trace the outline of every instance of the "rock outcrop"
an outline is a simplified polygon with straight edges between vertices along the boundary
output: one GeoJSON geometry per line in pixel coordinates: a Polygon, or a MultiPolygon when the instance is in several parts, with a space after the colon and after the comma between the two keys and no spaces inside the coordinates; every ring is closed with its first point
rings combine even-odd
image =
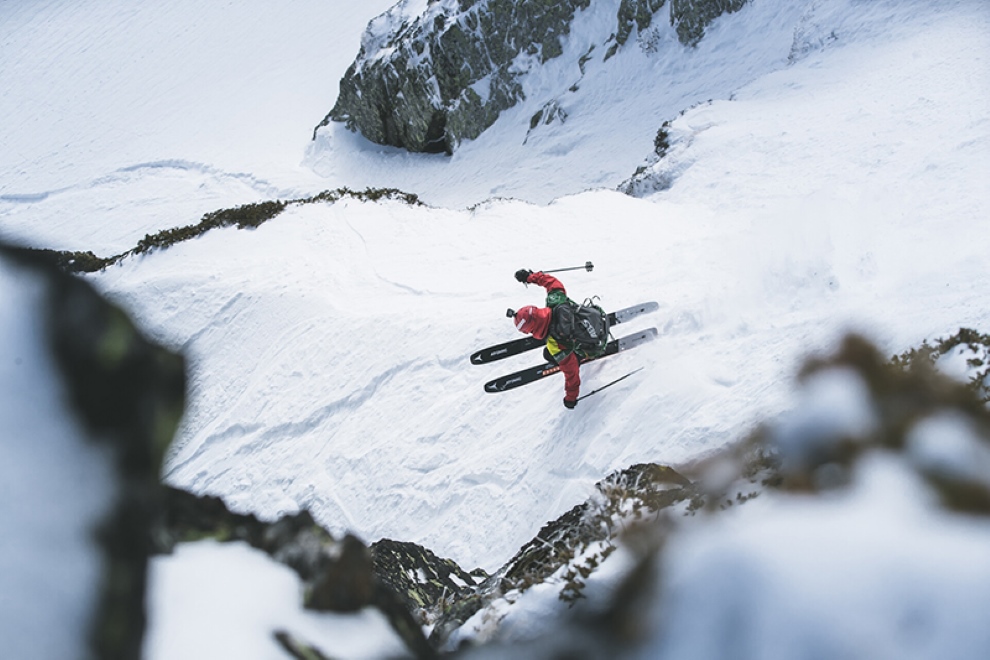
{"type": "Polygon", "coordinates": [[[371,544],[370,549],[376,578],[404,600],[407,607],[425,621],[435,620],[448,604],[469,596],[481,582],[490,576],[479,568],[468,574],[452,560],[439,557],[428,549],[414,543],[383,539],[371,544]]]}
{"type": "Polygon", "coordinates": [[[635,465],[611,474],[597,484],[595,496],[548,523],[500,569],[477,588],[448,604],[434,627],[430,640],[437,648],[444,648],[451,634],[477,612],[510,591],[523,592],[558,575],[563,583],[561,598],[572,601],[583,597],[584,581],[609,555],[614,548],[611,543],[619,534],[618,527],[622,521],[638,520],[646,515],[655,516],[681,503],[693,501],[698,495],[691,481],[670,467],[651,463],[635,465]]]}
{"type": "Polygon", "coordinates": [[[575,12],[588,6],[591,0],[566,0],[551,3],[533,0],[466,0],[454,1],[429,2],[426,11],[418,16],[408,16],[409,2],[403,2],[373,21],[365,34],[358,56],[341,81],[338,101],[323,123],[340,120],[372,141],[418,152],[451,153],[461,140],[474,138],[491,125],[502,111],[524,98],[519,74],[533,62],[544,62],[562,54],[561,38],[567,34],[575,12]]]}
{"type": "MultiPolygon", "coordinates": [[[[590,0],[431,0],[420,15],[411,15],[421,4],[404,1],[371,22],[364,36],[358,56],[341,81],[338,101],[316,130],[332,121],[342,122],[371,141],[419,152],[451,154],[462,141],[474,139],[495,122],[503,111],[525,99],[523,79],[530,70],[562,55],[574,18],[590,5],[590,0]]],[[[683,44],[694,44],[703,37],[705,27],[721,14],[738,10],[747,0],[671,0],[669,18],[683,44]]],[[[665,0],[620,0],[614,24],[602,26],[603,60],[612,57],[636,30],[646,30],[665,4],[665,0]]],[[[582,72],[591,50],[578,59],[582,72]]]]}
{"type": "Polygon", "coordinates": [[[671,0],[670,21],[675,28],[680,41],[687,45],[696,45],[703,37],[706,29],[710,23],[723,14],[735,12],[742,8],[749,0],[671,0]]]}

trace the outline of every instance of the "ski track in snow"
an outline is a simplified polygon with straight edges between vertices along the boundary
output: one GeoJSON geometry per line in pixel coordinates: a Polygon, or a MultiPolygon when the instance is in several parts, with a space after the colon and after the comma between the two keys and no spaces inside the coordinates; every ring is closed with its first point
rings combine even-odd
{"type": "MultiPolygon", "coordinates": [[[[237,441],[235,455],[249,455],[318,430],[332,417],[340,416],[359,409],[373,398],[380,387],[389,383],[395,377],[413,375],[427,366],[407,361],[370,378],[367,384],[351,391],[344,397],[331,401],[309,413],[304,419],[270,426],[259,424],[248,426],[237,424],[209,434],[204,437],[201,445],[193,455],[171,466],[170,472],[181,473],[185,465],[197,463],[197,459],[219,448],[224,451],[237,441]]],[[[317,455],[326,451],[329,439],[317,455]]]]}
{"type": "Polygon", "coordinates": [[[0,201],[26,203],[43,201],[52,196],[75,190],[96,188],[106,185],[113,185],[127,179],[126,175],[131,173],[144,174],[146,170],[173,170],[198,173],[206,177],[218,180],[233,180],[244,183],[257,193],[273,197],[286,196],[291,193],[279,190],[266,181],[258,179],[249,173],[233,173],[223,172],[207,164],[170,159],[161,161],[140,163],[120,168],[109,174],[94,179],[86,183],[42,192],[21,194],[13,193],[0,195],[0,201]]]}

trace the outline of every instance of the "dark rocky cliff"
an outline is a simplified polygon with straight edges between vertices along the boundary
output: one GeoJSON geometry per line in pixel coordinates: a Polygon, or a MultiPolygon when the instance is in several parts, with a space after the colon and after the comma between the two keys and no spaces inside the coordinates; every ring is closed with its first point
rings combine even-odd
{"type": "MultiPolygon", "coordinates": [[[[591,6],[591,0],[430,0],[423,14],[411,16],[408,2],[401,3],[370,23],[357,58],[341,81],[337,103],[316,130],[332,121],[342,122],[375,143],[403,148],[416,152],[452,154],[461,141],[475,138],[496,121],[502,112],[525,99],[522,80],[530,70],[564,54],[565,41],[578,14],[591,6]]],[[[607,60],[628,41],[634,30],[646,30],[664,7],[667,0],[610,0],[616,4],[615,21],[601,27],[602,58],[607,60]]],[[[671,0],[667,17],[685,46],[697,43],[709,23],[722,14],[738,10],[748,0],[671,0]]],[[[589,52],[580,58],[580,67],[593,55],[589,52]]],[[[565,89],[572,81],[561,81],[565,89]]]]}

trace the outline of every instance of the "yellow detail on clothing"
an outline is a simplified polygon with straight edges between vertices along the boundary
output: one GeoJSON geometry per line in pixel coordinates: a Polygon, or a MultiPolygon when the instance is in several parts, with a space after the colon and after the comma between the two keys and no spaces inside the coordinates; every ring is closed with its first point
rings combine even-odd
{"type": "Polygon", "coordinates": [[[559,345],[557,341],[554,337],[550,336],[547,340],[546,346],[551,356],[555,356],[564,351],[564,349],[559,345]]]}

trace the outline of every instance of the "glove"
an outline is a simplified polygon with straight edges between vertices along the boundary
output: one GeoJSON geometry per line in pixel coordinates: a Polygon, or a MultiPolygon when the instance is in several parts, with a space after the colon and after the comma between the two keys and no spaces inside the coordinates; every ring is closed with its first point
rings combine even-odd
{"type": "Polygon", "coordinates": [[[515,272],[515,277],[519,282],[523,283],[527,283],[529,276],[532,275],[532,271],[527,269],[521,269],[515,272]]]}
{"type": "Polygon", "coordinates": [[[564,400],[563,398],[563,403],[566,408],[571,409],[575,408],[577,404],[577,400],[570,400],[565,398],[564,400]]]}

